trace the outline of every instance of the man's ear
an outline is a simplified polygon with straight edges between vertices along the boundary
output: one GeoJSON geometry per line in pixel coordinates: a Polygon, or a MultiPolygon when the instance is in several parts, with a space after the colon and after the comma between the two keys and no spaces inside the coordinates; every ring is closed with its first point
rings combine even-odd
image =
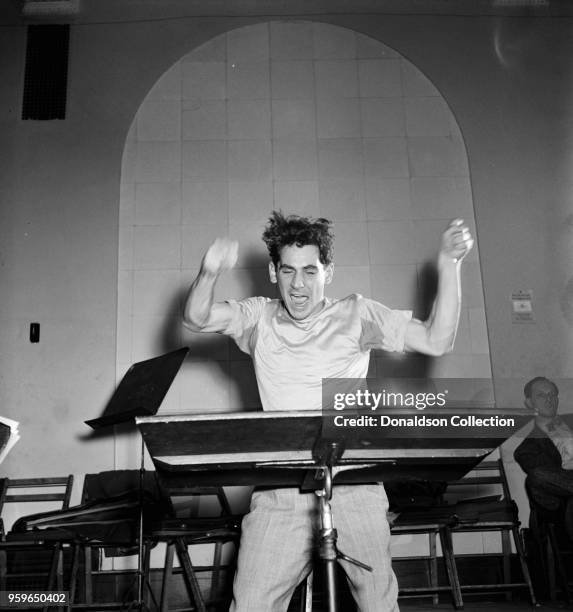
{"type": "Polygon", "coordinates": [[[325,267],[325,284],[329,284],[332,282],[334,271],[334,265],[335,264],[331,263],[325,267]]]}
{"type": "Polygon", "coordinates": [[[533,406],[531,402],[531,398],[525,397],[524,400],[524,405],[528,410],[533,411],[533,406]]]}
{"type": "Polygon", "coordinates": [[[275,264],[271,260],[268,265],[268,268],[270,280],[271,283],[276,284],[277,282],[277,273],[275,264]]]}

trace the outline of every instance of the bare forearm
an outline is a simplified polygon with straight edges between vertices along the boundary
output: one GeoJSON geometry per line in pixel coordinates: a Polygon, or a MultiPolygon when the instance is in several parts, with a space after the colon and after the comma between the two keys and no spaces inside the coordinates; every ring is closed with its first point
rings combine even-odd
{"type": "Polygon", "coordinates": [[[199,273],[189,289],[183,311],[183,324],[193,331],[219,332],[225,330],[232,314],[229,305],[224,303],[214,304],[214,293],[215,285],[220,274],[232,268],[236,264],[238,249],[238,242],[224,238],[217,238],[209,248],[203,258],[199,273]]]}
{"type": "Polygon", "coordinates": [[[457,330],[461,306],[461,278],[460,274],[461,262],[473,246],[473,238],[461,219],[454,219],[443,232],[437,265],[438,269],[438,286],[437,293],[430,317],[423,323],[413,321],[407,330],[405,347],[410,349],[434,356],[439,356],[452,350],[457,330]]]}
{"type": "Polygon", "coordinates": [[[214,301],[214,290],[218,275],[207,272],[201,268],[201,270],[189,289],[183,311],[183,322],[185,326],[193,331],[201,331],[208,323],[214,301]]]}
{"type": "Polygon", "coordinates": [[[457,330],[461,307],[461,285],[460,274],[461,262],[457,261],[446,255],[440,254],[438,261],[438,286],[437,293],[431,314],[425,324],[427,330],[428,342],[436,354],[442,354],[452,350],[457,330]]]}

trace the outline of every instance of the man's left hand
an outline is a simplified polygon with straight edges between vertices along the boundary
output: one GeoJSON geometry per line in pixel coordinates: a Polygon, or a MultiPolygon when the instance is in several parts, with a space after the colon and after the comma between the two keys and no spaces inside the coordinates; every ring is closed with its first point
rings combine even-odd
{"type": "Polygon", "coordinates": [[[453,260],[458,263],[466,256],[473,246],[474,240],[468,228],[462,219],[454,219],[447,227],[442,236],[440,254],[453,260]]]}

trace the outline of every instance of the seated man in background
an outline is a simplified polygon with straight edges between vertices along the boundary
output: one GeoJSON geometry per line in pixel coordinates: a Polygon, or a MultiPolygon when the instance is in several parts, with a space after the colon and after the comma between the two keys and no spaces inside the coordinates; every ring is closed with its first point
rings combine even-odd
{"type": "Polygon", "coordinates": [[[573,415],[558,416],[559,394],[556,384],[545,377],[535,377],[524,386],[525,405],[535,413],[535,425],[528,437],[515,449],[514,458],[527,475],[526,484],[533,502],[543,509],[549,511],[556,511],[564,504],[565,511],[564,522],[569,539],[573,542],[573,415]]]}

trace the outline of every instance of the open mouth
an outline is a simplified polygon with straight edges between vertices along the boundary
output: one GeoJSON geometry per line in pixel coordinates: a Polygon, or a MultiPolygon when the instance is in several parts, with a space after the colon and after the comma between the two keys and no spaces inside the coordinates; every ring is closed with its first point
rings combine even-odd
{"type": "Polygon", "coordinates": [[[300,294],[290,294],[291,300],[293,304],[297,307],[301,307],[305,305],[308,301],[308,297],[304,295],[300,294]]]}

